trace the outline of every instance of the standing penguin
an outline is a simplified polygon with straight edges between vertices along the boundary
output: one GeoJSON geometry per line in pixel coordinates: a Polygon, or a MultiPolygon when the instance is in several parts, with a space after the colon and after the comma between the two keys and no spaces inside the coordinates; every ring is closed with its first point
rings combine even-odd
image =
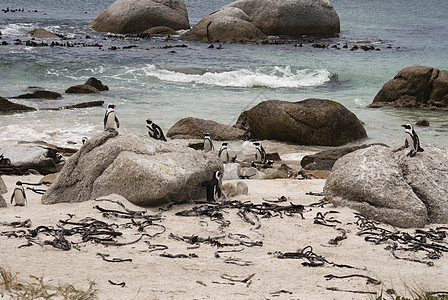
{"type": "Polygon", "coordinates": [[[406,148],[410,146],[410,152],[406,155],[411,157],[415,156],[417,152],[422,152],[425,150],[424,149],[420,147],[420,142],[418,137],[412,125],[410,124],[406,124],[401,126],[405,128],[406,135],[405,146],[406,148]]]}
{"type": "Polygon", "coordinates": [[[229,162],[229,157],[227,145],[229,144],[227,142],[223,142],[220,149],[218,153],[218,157],[220,158],[223,163],[225,163],[229,162]]]}
{"type": "Polygon", "coordinates": [[[213,151],[214,149],[213,143],[210,137],[210,134],[208,133],[206,133],[204,137],[203,150],[206,152],[213,151]]]}
{"type": "Polygon", "coordinates": [[[258,163],[265,164],[266,162],[266,153],[260,142],[255,142],[252,144],[256,147],[255,158],[255,162],[260,162],[258,163]]]}
{"type": "Polygon", "coordinates": [[[157,140],[167,141],[161,128],[150,119],[147,119],[146,122],[147,123],[146,126],[147,127],[149,136],[157,140]]]}
{"type": "Polygon", "coordinates": [[[16,186],[11,196],[11,205],[15,199],[15,205],[18,206],[25,206],[27,200],[24,188],[23,189],[22,183],[21,181],[17,181],[16,184],[16,186]]]}
{"type": "Polygon", "coordinates": [[[82,140],[82,144],[84,145],[88,140],[88,138],[87,137],[83,137],[82,140]]]}
{"type": "Polygon", "coordinates": [[[215,171],[214,174],[213,178],[208,182],[207,189],[207,201],[210,202],[215,202],[221,198],[222,193],[220,185],[221,173],[220,171],[215,171]]]}
{"type": "Polygon", "coordinates": [[[104,118],[104,130],[120,128],[119,127],[120,124],[118,118],[116,117],[115,110],[114,111],[115,105],[113,104],[109,104],[106,111],[104,118]]]}

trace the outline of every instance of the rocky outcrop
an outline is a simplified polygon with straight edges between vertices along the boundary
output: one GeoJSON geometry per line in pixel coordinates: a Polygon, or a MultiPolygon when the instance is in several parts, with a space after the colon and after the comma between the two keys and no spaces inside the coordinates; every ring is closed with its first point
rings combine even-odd
{"type": "Polygon", "coordinates": [[[385,107],[403,107],[418,108],[436,110],[448,110],[448,71],[424,66],[411,66],[403,69],[397,73],[394,78],[385,84],[375,97],[372,103],[368,106],[372,108],[385,107]]]}
{"type": "Polygon", "coordinates": [[[331,171],[334,164],[339,158],[347,154],[355,151],[361,149],[369,147],[376,144],[361,144],[363,145],[358,145],[327,150],[310,155],[307,155],[302,158],[301,163],[302,168],[309,170],[329,170],[331,171]]]}
{"type": "Polygon", "coordinates": [[[305,145],[338,146],[368,137],[360,120],[340,103],[329,100],[315,99],[307,99],[307,100],[296,102],[291,102],[276,100],[271,100],[262,102],[251,109],[242,113],[239,118],[235,127],[248,131],[257,139],[267,139],[290,142],[305,145]]]}
{"type": "Polygon", "coordinates": [[[245,14],[241,9],[234,7],[224,7],[219,10],[202,19],[194,28],[183,34],[180,38],[183,40],[205,42],[209,43],[216,42],[243,42],[256,41],[266,39],[266,35],[261,32],[251,21],[250,17],[245,14]]]}
{"type": "Polygon", "coordinates": [[[27,33],[29,35],[33,38],[50,39],[60,39],[62,38],[42,28],[37,28],[39,29],[35,29],[27,33]]]}
{"type": "Polygon", "coordinates": [[[174,30],[186,29],[190,28],[187,10],[183,1],[179,0],[142,0],[138,1],[128,0],[118,0],[113,3],[92,22],[88,25],[96,31],[118,33],[122,34],[133,33],[141,33],[150,28],[158,26],[163,26],[168,27],[174,30]]]}
{"type": "Polygon", "coordinates": [[[285,1],[263,0],[239,0],[223,7],[202,19],[193,29],[181,36],[181,39],[206,42],[229,42],[254,41],[264,39],[269,35],[302,35],[306,34],[321,35],[331,35],[340,32],[340,21],[338,16],[331,3],[327,0],[293,0],[285,1]]]}
{"type": "Polygon", "coordinates": [[[98,101],[93,101],[80,103],[72,105],[64,106],[60,108],[57,109],[74,109],[85,108],[101,106],[104,104],[104,101],[100,101],[102,100],[98,101]]]}
{"type": "Polygon", "coordinates": [[[62,98],[62,96],[60,93],[51,91],[44,90],[40,90],[40,89],[30,93],[28,93],[14,97],[11,98],[14,99],[42,99],[57,100],[62,98]]]}
{"type": "Polygon", "coordinates": [[[7,193],[7,188],[1,176],[0,177],[0,207],[6,207],[7,205],[6,201],[5,200],[2,195],[3,194],[7,193]]]}
{"type": "Polygon", "coordinates": [[[134,204],[142,206],[150,206],[190,199],[206,198],[206,185],[216,170],[222,170],[222,164],[216,155],[170,144],[152,139],[146,136],[140,136],[128,133],[118,135],[117,131],[106,131],[101,134],[89,140],[81,147],[79,151],[67,160],[66,164],[50,188],[42,198],[42,204],[51,204],[61,202],[80,202],[111,194],[118,194],[128,199],[134,204]]]}
{"type": "Polygon", "coordinates": [[[7,98],[0,97],[0,112],[9,112],[28,111],[33,111],[37,109],[30,107],[20,104],[14,103],[6,99],[7,98]]]}
{"type": "Polygon", "coordinates": [[[90,77],[84,84],[84,85],[88,85],[93,87],[97,89],[99,91],[108,91],[109,89],[109,87],[108,86],[103,84],[101,81],[94,77],[90,77]]]}
{"type": "Polygon", "coordinates": [[[44,174],[57,172],[61,169],[62,165],[61,159],[58,155],[58,151],[56,149],[49,147],[32,144],[19,144],[15,145],[7,146],[0,148],[0,153],[10,160],[12,165],[16,167],[21,167],[29,169],[34,169],[44,174]]]}
{"type": "Polygon", "coordinates": [[[448,223],[448,149],[425,144],[425,151],[413,157],[407,157],[408,149],[392,149],[381,146],[373,146],[353,152],[342,157],[336,162],[325,184],[324,191],[326,199],[330,201],[336,206],[348,206],[359,211],[363,215],[376,220],[401,227],[421,227],[429,223],[448,223]]]}
{"type": "Polygon", "coordinates": [[[210,133],[212,140],[220,140],[220,141],[244,139],[245,132],[240,129],[225,125],[209,120],[205,120],[196,118],[188,117],[189,118],[184,118],[175,123],[169,130],[167,133],[167,136],[174,139],[177,138],[189,139],[196,138],[203,139],[205,134],[206,133],[210,133]]]}
{"type": "Polygon", "coordinates": [[[80,85],[77,85],[69,87],[65,92],[67,93],[84,94],[95,94],[99,93],[99,90],[94,87],[90,85],[84,84],[80,85]]]}

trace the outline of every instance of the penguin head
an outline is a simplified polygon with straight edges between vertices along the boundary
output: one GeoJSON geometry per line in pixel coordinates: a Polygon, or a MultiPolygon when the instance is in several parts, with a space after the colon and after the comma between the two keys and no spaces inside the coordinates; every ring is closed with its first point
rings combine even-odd
{"type": "Polygon", "coordinates": [[[220,180],[221,176],[221,172],[218,170],[219,171],[215,171],[214,176],[217,180],[220,180]]]}
{"type": "Polygon", "coordinates": [[[209,133],[205,133],[205,137],[204,135],[205,138],[210,138],[210,134],[209,133]]]}
{"type": "Polygon", "coordinates": [[[88,138],[87,137],[83,137],[82,140],[82,144],[85,144],[87,142],[88,138]]]}
{"type": "Polygon", "coordinates": [[[258,142],[253,142],[253,145],[256,147],[260,146],[260,143],[258,142]]]}
{"type": "Polygon", "coordinates": [[[151,119],[149,117],[146,121],[147,124],[150,125],[153,123],[151,119]]]}
{"type": "Polygon", "coordinates": [[[228,143],[227,142],[223,142],[222,145],[222,147],[227,147],[228,143]]]}
{"type": "Polygon", "coordinates": [[[113,104],[109,104],[107,108],[110,109],[114,109],[115,107],[115,105],[113,104]]]}
{"type": "Polygon", "coordinates": [[[17,181],[16,184],[16,185],[21,186],[22,186],[22,182],[21,181],[17,181]]]}
{"type": "Polygon", "coordinates": [[[405,124],[400,126],[404,127],[406,130],[412,131],[413,130],[413,126],[410,124],[405,124]]]}

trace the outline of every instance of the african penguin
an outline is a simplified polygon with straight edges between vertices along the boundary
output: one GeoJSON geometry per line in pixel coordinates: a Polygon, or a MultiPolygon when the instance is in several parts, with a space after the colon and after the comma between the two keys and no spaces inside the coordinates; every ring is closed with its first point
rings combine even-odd
{"type": "Polygon", "coordinates": [[[119,128],[119,121],[117,117],[116,118],[115,109],[114,111],[115,105],[113,104],[109,104],[106,111],[104,118],[104,130],[113,129],[119,128]]]}
{"type": "Polygon", "coordinates": [[[227,142],[223,142],[220,149],[218,153],[218,157],[220,158],[223,163],[225,163],[229,162],[229,157],[227,145],[229,144],[227,142]]]}
{"type": "Polygon", "coordinates": [[[23,189],[22,183],[21,181],[17,181],[16,184],[16,186],[11,196],[11,205],[15,199],[15,205],[18,206],[25,206],[27,200],[24,188],[23,189]]]}
{"type": "Polygon", "coordinates": [[[221,176],[221,172],[219,171],[215,171],[212,179],[208,182],[207,189],[207,201],[210,202],[215,202],[221,198],[222,193],[220,185],[221,176]]]}
{"type": "Polygon", "coordinates": [[[150,119],[147,119],[146,122],[147,123],[146,126],[147,127],[149,136],[157,140],[167,141],[161,128],[150,119]]]}
{"type": "Polygon", "coordinates": [[[82,140],[82,144],[84,145],[88,140],[88,138],[87,137],[83,137],[82,140]]]}
{"type": "Polygon", "coordinates": [[[209,133],[206,133],[204,137],[203,150],[207,152],[215,150],[214,149],[213,143],[212,141],[209,133]]]}
{"type": "Polygon", "coordinates": [[[425,150],[424,149],[420,147],[420,142],[418,137],[412,125],[410,124],[406,124],[401,126],[405,128],[406,135],[405,146],[406,148],[410,146],[410,152],[406,155],[411,157],[415,156],[417,152],[422,152],[425,150]]]}
{"type": "Polygon", "coordinates": [[[252,144],[256,147],[255,158],[255,162],[261,163],[264,164],[266,163],[266,153],[260,142],[255,142],[252,144]]]}

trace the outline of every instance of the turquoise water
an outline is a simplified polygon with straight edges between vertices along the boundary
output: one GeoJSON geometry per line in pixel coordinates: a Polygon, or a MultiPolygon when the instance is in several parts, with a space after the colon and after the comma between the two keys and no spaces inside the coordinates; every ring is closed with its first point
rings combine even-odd
{"type": "MultiPolygon", "coordinates": [[[[303,43],[303,47],[297,47],[294,42],[283,45],[225,44],[221,50],[208,48],[208,44],[186,42],[161,38],[143,39],[115,36],[93,31],[86,26],[113,1],[26,1],[0,1],[0,9],[24,8],[25,12],[7,13],[0,12],[1,39],[9,44],[0,46],[0,96],[9,97],[25,93],[28,86],[37,86],[63,93],[69,86],[83,83],[89,76],[95,76],[110,87],[110,91],[95,95],[65,95],[62,100],[52,101],[22,100],[18,102],[38,108],[51,107],[96,100],[117,104],[116,110],[124,131],[146,133],[144,122],[149,116],[166,131],[181,118],[190,116],[213,120],[226,124],[233,125],[241,112],[265,100],[274,99],[297,101],[313,97],[338,101],[355,113],[365,124],[369,138],[361,142],[381,142],[393,145],[405,140],[401,124],[427,118],[432,126],[416,129],[423,143],[447,145],[448,120],[446,112],[433,112],[409,109],[366,109],[383,85],[405,66],[424,65],[448,70],[446,51],[448,36],[448,0],[421,1],[360,1],[338,0],[331,1],[341,19],[341,33],[339,37],[318,41],[341,47],[347,43],[350,47],[361,41],[368,41],[381,51],[350,51],[346,49],[320,49],[312,47],[312,43],[303,43]],[[100,44],[104,47],[30,47],[14,44],[15,40],[29,40],[25,33],[40,26],[69,38],[70,43],[100,44]],[[338,75],[338,82],[329,82],[332,75],[338,75]],[[108,50],[115,45],[119,50],[108,50]],[[166,48],[165,46],[187,46],[166,48]]],[[[70,142],[81,143],[82,136],[90,136],[101,130],[105,107],[70,111],[41,111],[10,115],[0,115],[0,145],[20,140],[43,140],[65,146],[70,142]]],[[[229,2],[228,1],[186,1],[191,24],[195,24],[204,16],[229,2]]]]}

